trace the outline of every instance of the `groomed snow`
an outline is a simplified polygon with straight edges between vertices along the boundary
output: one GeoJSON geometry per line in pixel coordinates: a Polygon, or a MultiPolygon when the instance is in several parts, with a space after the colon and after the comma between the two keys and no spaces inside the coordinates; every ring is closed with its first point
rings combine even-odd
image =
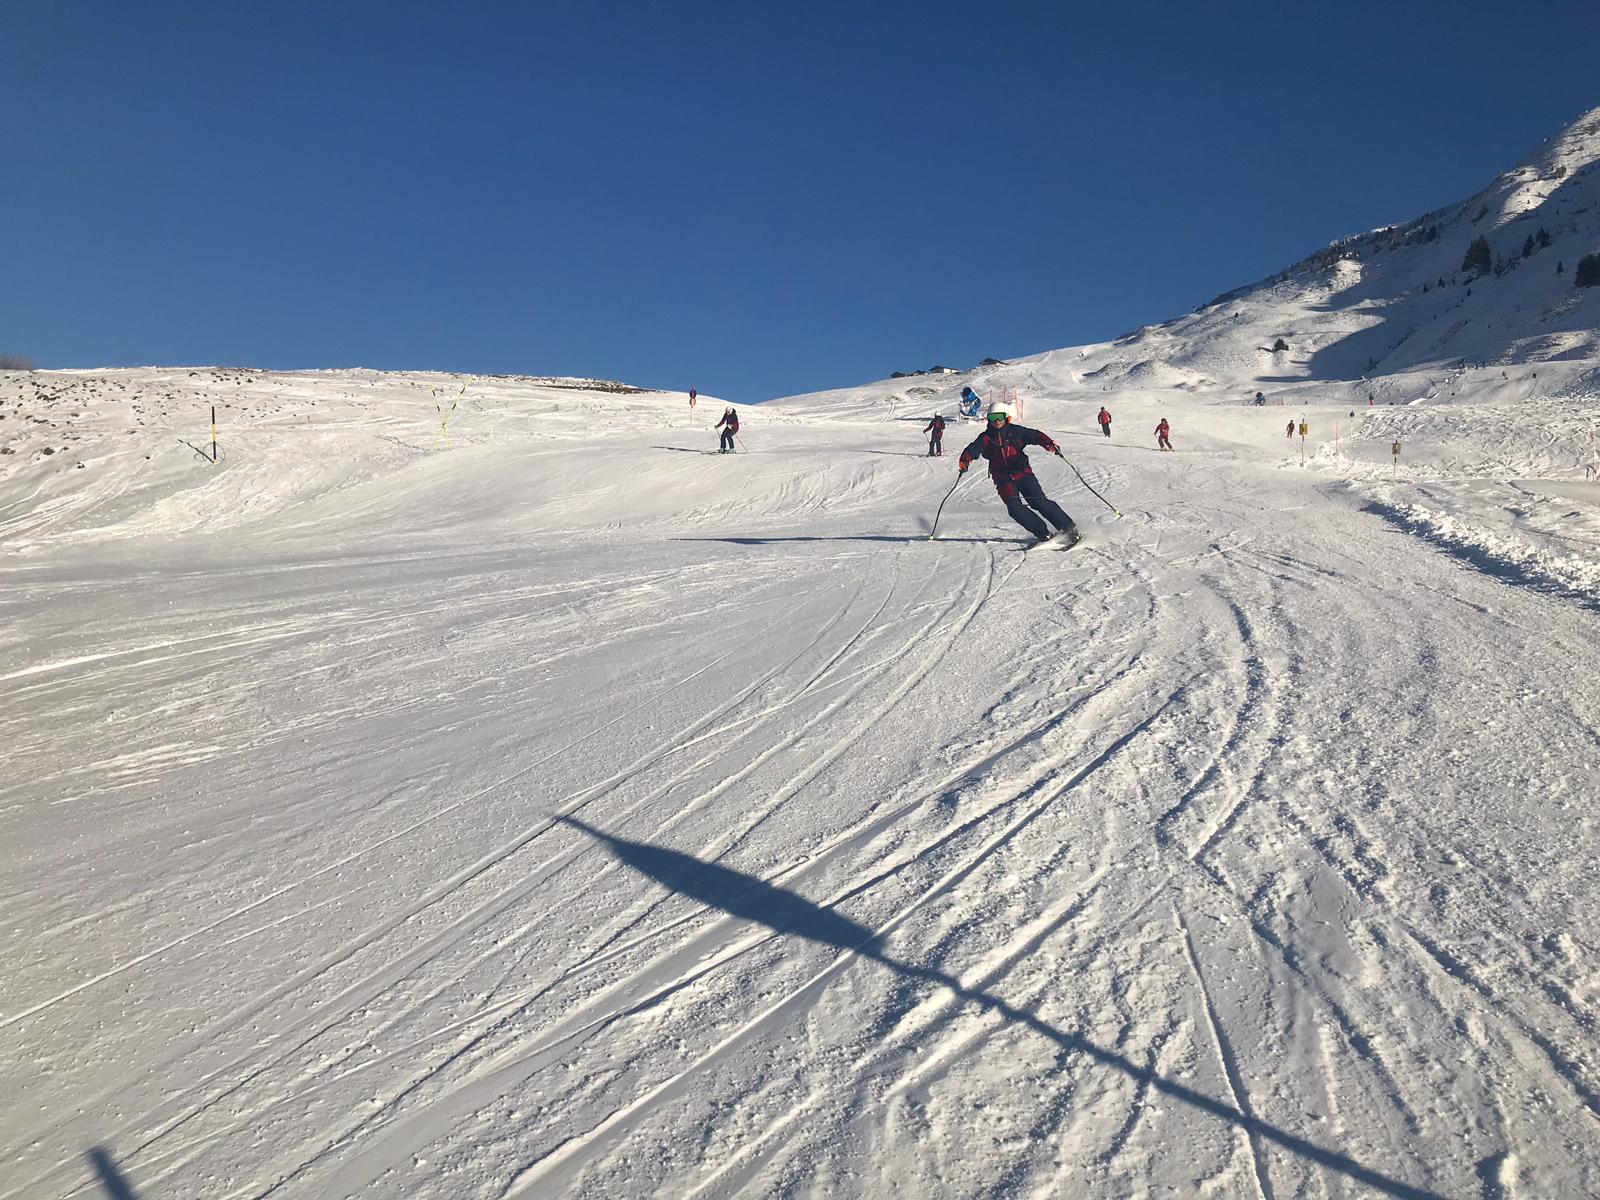
{"type": "Polygon", "coordinates": [[[741,409],[743,453],[712,455],[721,400],[486,377],[152,369],[0,376],[0,732],[5,738],[0,896],[0,1197],[39,1200],[124,1188],[142,1197],[1144,1196],[1575,1196],[1600,1194],[1600,823],[1600,494],[1585,474],[1594,409],[1580,364],[1393,376],[1368,407],[1365,386],[1311,382],[1268,409],[1087,380],[1064,350],[975,377],[885,384],[741,409]],[[923,457],[922,421],[966,380],[1018,389],[1026,414],[1125,515],[1115,519],[1060,463],[1035,452],[1038,475],[1091,535],[1077,550],[1029,556],[982,475],[962,483],[925,537],[972,424],[951,424],[942,461],[923,457]],[[1170,417],[1177,452],[1156,454],[1152,426],[1170,417]],[[223,461],[202,459],[216,403],[223,461]],[[441,439],[434,392],[460,404],[441,439]],[[1092,423],[1101,402],[1116,418],[1109,442],[1092,423]]]}

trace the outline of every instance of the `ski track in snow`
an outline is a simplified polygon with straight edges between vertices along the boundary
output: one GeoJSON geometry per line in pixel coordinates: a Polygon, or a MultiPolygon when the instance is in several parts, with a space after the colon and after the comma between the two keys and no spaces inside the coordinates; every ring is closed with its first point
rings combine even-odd
{"type": "MultiPolygon", "coordinates": [[[[1128,514],[1114,522],[1056,466],[1040,474],[1091,534],[1067,554],[1013,555],[987,483],[956,492],[932,544],[916,532],[949,480],[950,464],[897,453],[905,428],[828,409],[750,411],[751,454],[712,459],[658,449],[705,433],[663,400],[615,398],[617,432],[571,459],[566,428],[488,438],[429,456],[389,406],[333,422],[331,437],[369,430],[381,449],[275,477],[259,459],[294,426],[236,437],[224,464],[128,461],[76,495],[22,475],[2,497],[0,720],[21,780],[0,799],[0,830],[19,851],[2,882],[9,970],[0,985],[0,1061],[31,1096],[0,1125],[0,1197],[76,1196],[96,1187],[83,1155],[106,1146],[143,1196],[988,1195],[1575,1195],[1600,1191],[1599,923],[1592,880],[1597,655],[1585,533],[1560,524],[1554,483],[1491,489],[1435,482],[1411,492],[1289,468],[1244,415],[1212,409],[1207,442],[1179,455],[1098,441],[1079,469],[1128,514]],[[630,486],[596,489],[596,457],[630,486]]],[[[258,403],[342,402],[386,376],[257,379],[258,403]]]]}

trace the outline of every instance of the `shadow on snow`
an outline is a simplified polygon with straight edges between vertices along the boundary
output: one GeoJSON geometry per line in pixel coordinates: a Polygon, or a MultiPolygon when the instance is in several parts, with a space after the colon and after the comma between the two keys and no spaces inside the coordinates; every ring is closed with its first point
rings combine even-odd
{"type": "Polygon", "coordinates": [[[138,1195],[118,1169],[110,1153],[105,1147],[97,1146],[89,1150],[86,1157],[106,1196],[111,1200],[138,1200],[138,1195]]]}
{"type": "Polygon", "coordinates": [[[1028,1029],[1068,1051],[1084,1055],[1188,1106],[1388,1196],[1436,1200],[1438,1195],[1384,1175],[1344,1155],[1280,1129],[1234,1107],[1160,1075],[1073,1032],[1059,1028],[989,992],[966,986],[949,973],[890,958],[873,930],[841,914],[752,876],[674,850],[609,835],[570,816],[557,819],[603,843],[617,860],[667,888],[736,917],[768,927],[779,934],[795,934],[879,964],[902,976],[942,987],[967,1002],[1028,1029]]]}
{"type": "Polygon", "coordinates": [[[984,543],[999,541],[1014,541],[1020,539],[1002,538],[940,536],[932,539],[926,534],[909,535],[847,535],[827,536],[803,535],[768,537],[718,537],[680,538],[672,540],[687,542],[711,542],[753,546],[792,543],[857,541],[891,543],[912,543],[933,540],[941,542],[984,543]]]}

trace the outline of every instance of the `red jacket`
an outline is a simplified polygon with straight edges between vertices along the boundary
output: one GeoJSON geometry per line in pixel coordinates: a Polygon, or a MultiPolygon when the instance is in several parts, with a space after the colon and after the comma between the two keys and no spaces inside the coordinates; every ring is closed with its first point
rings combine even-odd
{"type": "Polygon", "coordinates": [[[1102,426],[1111,424],[1111,414],[1103,407],[1098,414],[1098,421],[1102,426]]]}
{"type": "Polygon", "coordinates": [[[1166,438],[1170,436],[1170,428],[1167,421],[1163,419],[1156,428],[1155,432],[1158,437],[1166,438]]]}

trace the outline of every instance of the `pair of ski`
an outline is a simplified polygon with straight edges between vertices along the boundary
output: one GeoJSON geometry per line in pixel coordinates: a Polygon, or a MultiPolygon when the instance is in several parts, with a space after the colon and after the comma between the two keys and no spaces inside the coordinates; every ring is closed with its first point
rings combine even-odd
{"type": "Polygon", "coordinates": [[[1024,553],[1042,550],[1069,550],[1083,543],[1082,533],[1075,530],[1071,533],[1063,532],[1054,533],[1042,539],[1028,541],[1022,544],[1021,549],[1024,553]]]}

